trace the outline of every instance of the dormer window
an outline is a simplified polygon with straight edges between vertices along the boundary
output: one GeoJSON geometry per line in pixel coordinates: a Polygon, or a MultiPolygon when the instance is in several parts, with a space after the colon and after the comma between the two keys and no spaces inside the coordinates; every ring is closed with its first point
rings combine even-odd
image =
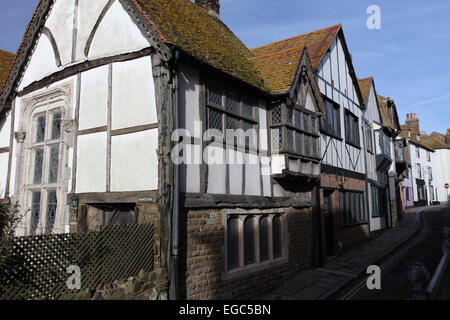
{"type": "Polygon", "coordinates": [[[410,139],[411,135],[411,130],[408,130],[408,136],[410,139]]]}
{"type": "Polygon", "coordinates": [[[416,137],[417,141],[418,141],[422,140],[420,139],[420,135],[417,135],[416,137]]]}

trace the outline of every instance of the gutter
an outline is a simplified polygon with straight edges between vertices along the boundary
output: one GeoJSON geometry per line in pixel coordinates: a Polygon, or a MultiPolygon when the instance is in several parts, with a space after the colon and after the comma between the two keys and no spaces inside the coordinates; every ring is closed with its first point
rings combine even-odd
{"type": "MultiPolygon", "coordinates": [[[[170,298],[172,300],[179,300],[180,296],[179,280],[179,276],[178,272],[179,268],[179,202],[180,195],[179,176],[179,165],[174,164],[174,181],[173,202],[172,223],[171,256],[171,266],[174,270],[171,272],[170,298]]],[[[173,98],[174,130],[179,129],[179,117],[178,113],[179,109],[179,78],[178,73],[180,54],[180,50],[175,48],[175,55],[172,69],[173,75],[172,96],[173,98]]]]}

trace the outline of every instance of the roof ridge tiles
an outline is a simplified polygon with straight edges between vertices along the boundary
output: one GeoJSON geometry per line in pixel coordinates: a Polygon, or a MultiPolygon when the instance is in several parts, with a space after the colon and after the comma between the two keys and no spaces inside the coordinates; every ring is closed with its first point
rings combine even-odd
{"type": "Polygon", "coordinates": [[[252,48],[250,48],[250,52],[251,51],[262,48],[266,46],[279,43],[301,37],[316,33],[329,29],[335,28],[337,27],[342,28],[342,24],[340,23],[337,24],[312,31],[307,33],[301,34],[283,39],[279,40],[256,47],[252,48]]]}

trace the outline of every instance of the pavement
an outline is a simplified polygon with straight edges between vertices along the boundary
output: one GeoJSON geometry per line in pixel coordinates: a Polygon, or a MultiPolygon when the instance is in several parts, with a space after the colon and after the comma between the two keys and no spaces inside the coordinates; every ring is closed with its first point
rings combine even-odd
{"type": "Polygon", "coordinates": [[[419,208],[415,210],[409,210],[404,215],[397,228],[385,230],[377,237],[361,244],[340,256],[328,260],[325,265],[320,268],[308,270],[300,273],[293,279],[282,285],[277,289],[261,297],[262,300],[323,300],[327,299],[343,288],[353,280],[366,273],[367,267],[371,265],[375,265],[382,259],[395,251],[400,246],[412,237],[420,229],[420,214],[424,208],[419,208]]]}

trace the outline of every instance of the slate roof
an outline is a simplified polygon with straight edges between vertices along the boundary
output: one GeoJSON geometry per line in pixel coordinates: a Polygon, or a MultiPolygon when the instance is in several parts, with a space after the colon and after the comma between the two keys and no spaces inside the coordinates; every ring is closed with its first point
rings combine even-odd
{"type": "Polygon", "coordinates": [[[16,55],[8,51],[0,50],[0,94],[7,79],[13,64],[16,55]]]}
{"type": "Polygon", "coordinates": [[[367,106],[369,94],[370,92],[370,88],[373,81],[373,77],[367,77],[369,78],[359,79],[358,78],[358,82],[364,102],[367,106]]]}
{"type": "Polygon", "coordinates": [[[272,43],[266,45],[251,49],[251,52],[256,56],[264,56],[289,49],[292,49],[296,47],[306,46],[310,57],[313,69],[317,67],[326,52],[334,39],[341,28],[341,23],[333,26],[318,30],[308,33],[272,43]]]}
{"type": "Polygon", "coordinates": [[[223,22],[207,13],[207,12],[189,0],[133,0],[139,10],[141,10],[165,43],[169,45],[174,45],[196,58],[211,65],[216,68],[240,79],[250,84],[263,90],[266,90],[263,81],[250,60],[253,56],[249,49],[235,35],[223,22]]]}

